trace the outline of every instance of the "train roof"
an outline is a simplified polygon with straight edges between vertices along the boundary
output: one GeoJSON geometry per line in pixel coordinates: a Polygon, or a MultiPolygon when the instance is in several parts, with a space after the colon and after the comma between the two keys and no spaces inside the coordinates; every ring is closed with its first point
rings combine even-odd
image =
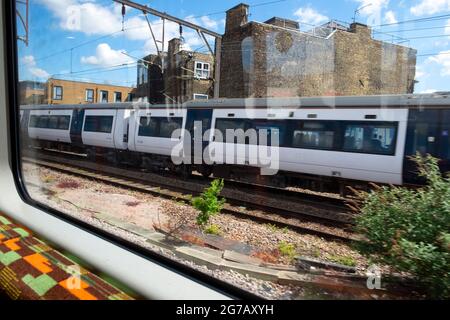
{"type": "Polygon", "coordinates": [[[21,110],[42,110],[50,109],[55,110],[78,109],[140,109],[183,108],[197,108],[201,109],[210,108],[286,108],[373,108],[375,107],[388,108],[446,107],[450,107],[450,92],[442,92],[444,93],[424,94],[394,95],[354,96],[322,97],[267,98],[250,98],[242,99],[234,98],[232,99],[224,98],[205,100],[194,100],[181,105],[169,104],[151,104],[143,102],[110,103],[92,104],[77,104],[55,105],[27,105],[21,106],[21,110]]]}

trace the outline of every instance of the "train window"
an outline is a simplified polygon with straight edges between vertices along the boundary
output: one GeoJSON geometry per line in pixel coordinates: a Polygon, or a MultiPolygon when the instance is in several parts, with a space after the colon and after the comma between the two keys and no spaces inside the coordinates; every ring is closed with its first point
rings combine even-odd
{"type": "Polygon", "coordinates": [[[307,122],[302,122],[298,125],[298,129],[294,129],[292,139],[292,147],[296,148],[329,149],[333,149],[334,143],[335,133],[336,129],[333,122],[327,122],[305,121],[307,122]]]}
{"type": "Polygon", "coordinates": [[[381,125],[369,123],[350,123],[345,125],[345,131],[343,151],[350,152],[358,152],[372,154],[393,155],[395,152],[395,148],[397,125],[393,124],[381,125]]]}
{"type": "Polygon", "coordinates": [[[182,128],[183,119],[179,117],[168,118],[162,117],[141,117],[140,122],[139,131],[138,135],[141,136],[163,138],[171,138],[174,131],[182,128]]]}
{"type": "Polygon", "coordinates": [[[50,116],[49,119],[48,123],[48,127],[46,128],[51,129],[57,129],[58,127],[58,116],[50,116]]]}
{"type": "Polygon", "coordinates": [[[217,119],[216,120],[215,129],[219,131],[223,136],[225,139],[226,135],[226,130],[236,130],[240,129],[245,131],[246,129],[246,121],[243,119],[223,119],[219,118],[217,119]]]}
{"type": "Polygon", "coordinates": [[[149,137],[153,137],[157,136],[158,124],[158,122],[156,118],[152,117],[141,117],[140,119],[140,123],[138,135],[140,136],[149,137]]]}
{"type": "Polygon", "coordinates": [[[159,137],[164,138],[171,138],[173,133],[177,130],[182,128],[182,124],[183,120],[182,118],[161,118],[160,120],[160,124],[159,137]]]}
{"type": "Polygon", "coordinates": [[[113,132],[112,131],[113,119],[115,118],[112,116],[86,116],[84,126],[84,131],[87,132],[109,133],[113,132]]]}
{"type": "Polygon", "coordinates": [[[70,116],[58,116],[58,129],[63,130],[68,130],[70,126],[70,116]]]}
{"type": "Polygon", "coordinates": [[[37,125],[38,128],[48,128],[49,118],[49,116],[39,116],[39,117],[37,125]]]}
{"type": "Polygon", "coordinates": [[[249,120],[249,128],[257,131],[258,137],[258,145],[266,145],[270,146],[273,145],[284,146],[284,137],[286,129],[286,121],[280,120],[282,121],[273,121],[262,119],[249,120]]]}
{"type": "MultiPolygon", "coordinates": [[[[18,14],[4,14],[3,19],[16,19],[16,25],[6,29],[18,34],[7,35],[8,42],[16,40],[6,57],[13,57],[10,79],[11,95],[19,100],[12,114],[20,112],[19,135],[22,175],[29,195],[37,202],[69,216],[69,220],[107,239],[167,264],[177,271],[188,270],[190,277],[202,272],[267,298],[305,299],[316,295],[301,284],[313,258],[317,273],[330,268],[329,263],[343,263],[346,267],[332,265],[333,269],[356,271],[357,278],[365,275],[371,261],[340,240],[348,231],[338,227],[355,215],[333,204],[349,193],[348,185],[363,189],[371,182],[389,185],[405,183],[407,157],[419,151],[450,160],[450,113],[445,113],[448,93],[417,95],[413,93],[449,90],[450,68],[450,38],[437,39],[430,33],[445,30],[447,18],[436,20],[447,8],[424,9],[431,0],[399,1],[378,0],[296,1],[249,0],[249,5],[235,1],[13,0],[18,14]],[[189,201],[207,190],[213,180],[224,179],[225,207],[215,216],[216,197],[206,193],[206,206],[189,201]],[[354,15],[357,5],[371,3],[358,11],[354,21],[340,21],[354,15]],[[179,142],[170,138],[181,128],[179,142]],[[201,258],[211,254],[212,258],[204,262],[201,258]]],[[[366,296],[390,297],[375,291],[366,296]]],[[[327,287],[319,298],[329,298],[327,287]]],[[[393,269],[382,265],[383,274],[393,269]]]]}
{"type": "Polygon", "coordinates": [[[31,115],[30,118],[29,123],[29,127],[34,128],[36,128],[38,125],[39,117],[36,115],[31,115]]]}

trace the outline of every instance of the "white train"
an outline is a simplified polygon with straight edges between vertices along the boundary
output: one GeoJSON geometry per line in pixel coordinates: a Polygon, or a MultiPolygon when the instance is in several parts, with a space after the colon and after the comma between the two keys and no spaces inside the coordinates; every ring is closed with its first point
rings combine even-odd
{"type": "Polygon", "coordinates": [[[351,97],[239,99],[228,99],[190,102],[182,106],[153,105],[132,103],[87,105],[59,105],[21,106],[21,120],[22,136],[28,137],[27,144],[85,152],[93,159],[98,156],[104,156],[111,162],[125,162],[158,170],[171,170],[187,174],[195,170],[203,174],[273,185],[292,185],[327,188],[368,181],[380,183],[401,184],[418,182],[413,165],[407,158],[417,152],[428,153],[440,158],[443,171],[450,171],[450,98],[444,93],[431,95],[403,95],[351,97]],[[268,165],[255,158],[261,155],[276,155],[276,174],[261,175],[261,168],[268,165]],[[258,135],[256,141],[252,135],[224,140],[219,136],[227,137],[228,130],[245,132],[267,133],[267,142],[258,135]],[[174,162],[174,152],[181,144],[180,155],[185,154],[184,163],[174,162]],[[209,157],[193,152],[195,146],[208,151],[209,157]]]}

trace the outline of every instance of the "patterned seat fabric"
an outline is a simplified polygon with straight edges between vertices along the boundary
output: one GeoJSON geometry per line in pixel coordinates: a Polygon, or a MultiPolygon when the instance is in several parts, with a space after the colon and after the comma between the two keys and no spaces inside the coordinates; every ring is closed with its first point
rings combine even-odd
{"type": "Polygon", "coordinates": [[[127,300],[132,298],[85,269],[38,239],[32,236],[29,230],[15,224],[10,220],[0,213],[0,293],[12,299],[22,299],[33,300],[37,299],[52,300],[127,300]]]}

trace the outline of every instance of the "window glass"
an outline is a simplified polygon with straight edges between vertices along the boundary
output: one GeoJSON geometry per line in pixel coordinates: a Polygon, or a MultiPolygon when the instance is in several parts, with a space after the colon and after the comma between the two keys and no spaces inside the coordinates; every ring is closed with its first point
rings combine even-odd
{"type": "Polygon", "coordinates": [[[139,132],[138,135],[141,136],[152,137],[156,137],[158,133],[158,118],[152,117],[141,117],[140,120],[139,132]]]}
{"type": "MultiPolygon", "coordinates": [[[[332,220],[355,216],[343,206],[323,206],[341,201],[355,189],[369,190],[372,184],[406,186],[417,177],[417,167],[409,158],[418,152],[438,157],[441,172],[450,171],[450,13],[447,0],[330,0],[302,1],[272,0],[230,1],[14,0],[16,12],[3,17],[16,20],[7,38],[17,40],[12,47],[18,55],[7,62],[15,77],[11,83],[18,101],[13,113],[20,112],[19,137],[23,169],[21,173],[27,193],[36,201],[70,216],[70,221],[88,223],[121,240],[121,245],[133,244],[157,261],[159,254],[267,299],[286,298],[291,300],[341,298],[391,298],[389,286],[372,294],[328,293],[344,279],[323,267],[342,263],[359,278],[367,276],[373,260],[337,238],[351,232],[332,220]],[[226,207],[205,222],[196,199],[215,179],[223,179],[226,207]],[[77,170],[71,158],[81,158],[86,171],[105,176],[115,166],[114,187],[77,170]],[[312,291],[299,281],[309,274],[332,278],[325,286],[312,291]],[[248,263],[260,266],[244,277],[248,263]],[[137,176],[144,189],[131,190],[137,176]],[[182,129],[178,142],[170,138],[177,129],[182,129]],[[321,236],[322,231],[336,232],[338,237],[321,236]],[[208,264],[197,257],[212,254],[208,264]],[[218,261],[220,272],[212,267],[210,262],[218,261]],[[47,163],[29,161],[33,155],[47,163]]],[[[388,279],[395,268],[381,264],[382,277],[388,279]]],[[[416,279],[409,269],[404,275],[416,279]]],[[[210,192],[203,198],[211,202],[210,192]]],[[[405,297],[395,292],[392,297],[405,297]]]]}
{"type": "Polygon", "coordinates": [[[70,126],[70,121],[71,117],[69,116],[58,116],[58,129],[63,130],[68,130],[70,126]]]}
{"type": "Polygon", "coordinates": [[[194,72],[196,76],[196,77],[201,79],[205,79],[209,78],[210,74],[209,70],[210,68],[210,67],[209,63],[197,62],[196,61],[195,68],[194,72]]]}
{"type": "Polygon", "coordinates": [[[39,116],[39,118],[37,126],[39,128],[48,128],[49,118],[49,116],[39,116]]]}
{"type": "Polygon", "coordinates": [[[55,86],[53,89],[53,99],[58,100],[62,100],[63,96],[63,90],[61,86],[55,86]]]}
{"type": "Polygon", "coordinates": [[[108,101],[108,91],[102,91],[104,90],[100,91],[100,102],[103,103],[107,103],[108,101]]]}
{"type": "Polygon", "coordinates": [[[50,116],[49,119],[48,125],[48,129],[57,129],[58,127],[58,118],[60,117],[56,116],[50,116]]]}
{"type": "Polygon", "coordinates": [[[261,119],[253,119],[248,122],[249,124],[249,128],[257,131],[258,137],[258,145],[275,145],[284,146],[284,137],[286,129],[286,121],[273,121],[261,119]]]}
{"type": "Polygon", "coordinates": [[[343,150],[350,152],[359,152],[373,154],[385,154],[389,155],[394,154],[397,128],[396,124],[392,124],[382,125],[365,123],[346,124],[343,150]]]}
{"type": "Polygon", "coordinates": [[[178,129],[181,129],[182,125],[182,118],[161,118],[160,121],[160,128],[159,137],[164,138],[171,138],[174,131],[178,129]]]}
{"type": "Polygon", "coordinates": [[[111,133],[112,131],[113,119],[115,118],[112,116],[86,116],[85,118],[84,131],[88,132],[111,133]]]}
{"type": "Polygon", "coordinates": [[[122,93],[120,92],[115,92],[114,95],[114,102],[122,102],[122,93]]]}
{"type": "Polygon", "coordinates": [[[335,132],[336,128],[335,129],[334,123],[328,122],[315,122],[309,121],[307,122],[300,122],[296,127],[293,132],[292,147],[296,148],[329,149],[333,149],[334,145],[335,132]]]}
{"type": "Polygon", "coordinates": [[[29,127],[36,128],[38,124],[39,118],[39,117],[35,115],[31,115],[30,118],[29,123],[29,127]]]}
{"type": "Polygon", "coordinates": [[[87,89],[86,92],[86,101],[89,102],[94,102],[94,90],[92,89],[87,89]]]}

